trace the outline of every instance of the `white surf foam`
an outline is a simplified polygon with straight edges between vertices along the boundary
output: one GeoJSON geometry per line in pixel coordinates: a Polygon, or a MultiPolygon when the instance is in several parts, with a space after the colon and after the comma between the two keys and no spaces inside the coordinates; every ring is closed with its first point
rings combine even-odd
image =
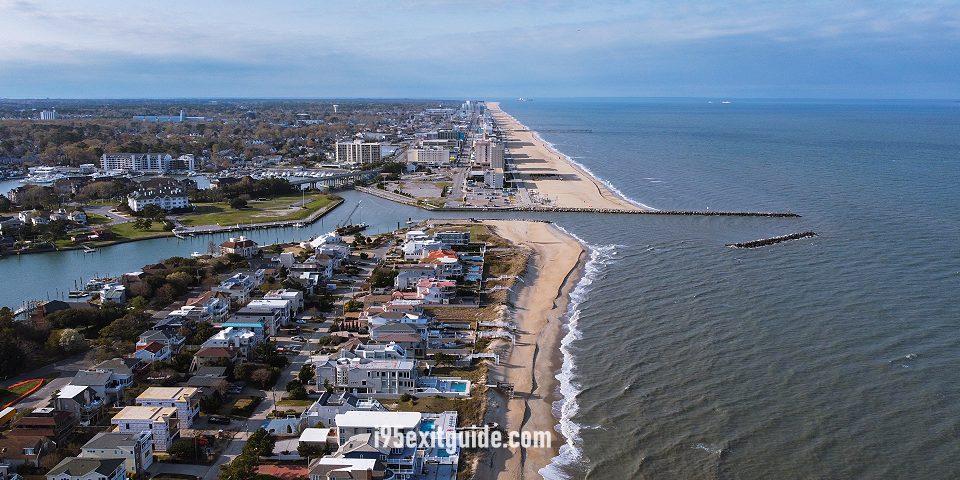
{"type": "Polygon", "coordinates": [[[554,224],[558,229],[576,239],[588,249],[589,255],[583,274],[570,294],[570,299],[564,321],[567,331],[560,344],[562,359],[561,371],[556,375],[559,384],[560,398],[553,406],[554,413],[559,419],[556,429],[567,441],[559,448],[559,455],[553,458],[551,463],[539,470],[540,475],[549,480],[560,480],[569,478],[562,468],[585,465],[588,461],[582,450],[581,430],[592,428],[578,423],[573,419],[580,409],[576,396],[581,392],[581,386],[573,379],[577,367],[569,345],[582,337],[582,332],[579,328],[580,305],[587,298],[592,284],[605,267],[615,259],[617,247],[621,245],[591,246],[559,225],[554,224]]]}

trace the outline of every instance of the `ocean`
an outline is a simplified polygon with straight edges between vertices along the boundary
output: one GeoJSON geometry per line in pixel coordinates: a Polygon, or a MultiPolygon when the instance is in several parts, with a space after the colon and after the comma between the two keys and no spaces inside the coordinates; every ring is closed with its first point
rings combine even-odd
{"type": "Polygon", "coordinates": [[[960,478],[960,304],[960,102],[712,101],[696,99],[622,99],[538,100],[530,102],[503,101],[502,108],[633,200],[661,209],[786,210],[802,214],[800,219],[555,215],[551,218],[593,248],[587,272],[573,293],[559,385],[564,400],[555,405],[563,433],[571,439],[552,464],[541,472],[549,478],[761,479],[858,478],[960,478]],[[820,236],[752,250],[730,249],[723,244],[814,229],[820,236]]]}

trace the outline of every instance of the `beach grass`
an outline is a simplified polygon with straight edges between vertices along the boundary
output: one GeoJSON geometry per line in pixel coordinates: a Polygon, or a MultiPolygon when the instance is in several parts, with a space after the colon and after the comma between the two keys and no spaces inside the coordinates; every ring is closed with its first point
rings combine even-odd
{"type": "Polygon", "coordinates": [[[313,194],[306,197],[308,201],[303,207],[291,207],[302,200],[301,195],[294,195],[280,196],[264,201],[250,201],[247,208],[241,209],[234,209],[227,202],[201,203],[194,204],[194,212],[178,216],[179,221],[186,226],[215,225],[227,226],[229,225],[301,220],[306,218],[316,211],[327,207],[336,201],[337,197],[325,194],[313,194]]]}

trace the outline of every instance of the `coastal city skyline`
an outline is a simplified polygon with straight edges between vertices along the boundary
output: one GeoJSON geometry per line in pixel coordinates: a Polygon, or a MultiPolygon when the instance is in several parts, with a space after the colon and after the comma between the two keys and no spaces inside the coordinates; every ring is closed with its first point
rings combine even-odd
{"type": "Polygon", "coordinates": [[[433,1],[335,3],[298,1],[269,6],[223,2],[144,4],[110,1],[88,3],[6,0],[0,3],[0,25],[5,47],[0,54],[0,96],[15,98],[319,97],[505,98],[514,97],[614,97],[863,98],[956,98],[960,73],[960,16],[954,2],[802,2],[705,4],[697,2],[483,2],[470,5],[433,1]]]}

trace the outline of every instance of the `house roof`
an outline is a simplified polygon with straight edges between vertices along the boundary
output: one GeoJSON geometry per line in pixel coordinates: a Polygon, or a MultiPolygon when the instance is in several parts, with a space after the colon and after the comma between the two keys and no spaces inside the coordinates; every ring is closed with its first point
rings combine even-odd
{"type": "Polygon", "coordinates": [[[164,350],[166,347],[164,344],[154,341],[146,345],[141,346],[136,348],[139,351],[147,351],[151,353],[156,354],[164,350]]]}
{"type": "Polygon", "coordinates": [[[101,459],[89,458],[68,457],[64,459],[48,472],[48,476],[58,475],[85,476],[95,472],[108,478],[126,461],[122,458],[101,459]]]}
{"type": "Polygon", "coordinates": [[[164,400],[179,401],[186,400],[198,393],[198,389],[191,387],[148,387],[144,392],[139,395],[136,400],[139,401],[164,400]]]}
{"type": "Polygon", "coordinates": [[[118,432],[102,432],[97,434],[81,447],[87,449],[114,449],[124,447],[130,447],[135,446],[138,442],[137,434],[118,432]]]}
{"type": "Polygon", "coordinates": [[[382,412],[360,411],[352,411],[340,414],[336,414],[335,423],[339,428],[375,428],[385,426],[393,427],[403,429],[416,427],[419,423],[422,417],[422,413],[418,412],[382,412]]]}
{"type": "Polygon", "coordinates": [[[22,435],[20,436],[12,436],[0,438],[0,459],[15,460],[24,460],[31,459],[37,455],[46,440],[46,436],[22,435]],[[27,448],[34,448],[36,453],[28,455],[22,451],[27,448]]]}
{"type": "Polygon", "coordinates": [[[132,374],[137,369],[143,367],[143,362],[139,359],[127,357],[121,358],[119,357],[104,361],[94,366],[94,370],[105,370],[120,374],[132,374]]]}
{"type": "Polygon", "coordinates": [[[59,391],[57,395],[58,398],[73,398],[91,388],[87,386],[77,385],[68,384],[59,391]]]}
{"type": "Polygon", "coordinates": [[[94,386],[105,386],[110,380],[112,374],[110,371],[102,370],[80,370],[70,382],[71,385],[94,386]]]}
{"type": "Polygon", "coordinates": [[[206,366],[198,369],[194,374],[196,376],[207,376],[218,377],[225,376],[226,372],[226,367],[206,366]]]}
{"type": "Polygon", "coordinates": [[[196,352],[194,356],[201,358],[232,358],[236,356],[238,352],[236,349],[220,347],[205,347],[196,352]]]}

